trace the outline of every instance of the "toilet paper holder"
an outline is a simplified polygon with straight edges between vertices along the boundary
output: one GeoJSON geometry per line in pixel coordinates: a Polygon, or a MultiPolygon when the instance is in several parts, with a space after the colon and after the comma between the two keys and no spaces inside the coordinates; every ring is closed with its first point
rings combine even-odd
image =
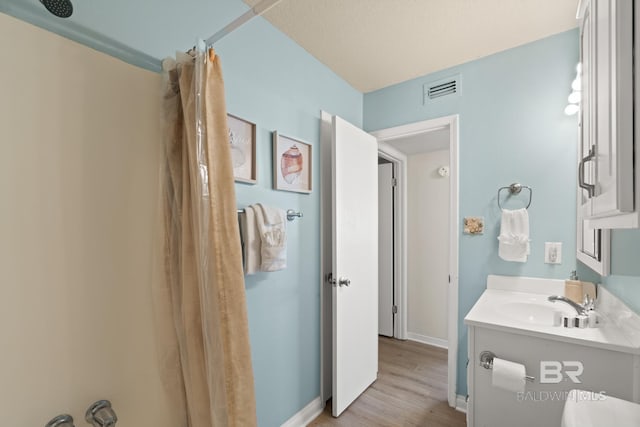
{"type": "MultiPolygon", "coordinates": [[[[480,354],[480,366],[486,369],[491,370],[493,367],[493,361],[496,356],[493,352],[489,351],[482,351],[480,354]]],[[[529,382],[535,382],[535,377],[526,375],[525,380],[529,382]]]]}

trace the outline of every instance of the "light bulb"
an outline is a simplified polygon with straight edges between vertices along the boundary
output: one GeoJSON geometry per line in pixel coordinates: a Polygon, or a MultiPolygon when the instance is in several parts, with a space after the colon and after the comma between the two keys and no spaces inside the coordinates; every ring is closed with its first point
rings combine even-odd
{"type": "Polygon", "coordinates": [[[572,104],[579,104],[581,101],[581,92],[577,91],[573,91],[568,97],[568,102],[572,104]]]}
{"type": "Polygon", "coordinates": [[[577,76],[576,79],[574,79],[571,86],[574,91],[580,91],[581,89],[581,80],[580,76],[577,76]]]}
{"type": "Polygon", "coordinates": [[[578,113],[579,110],[579,106],[575,104],[571,104],[567,105],[564,111],[566,115],[570,116],[575,114],[578,113]]]}

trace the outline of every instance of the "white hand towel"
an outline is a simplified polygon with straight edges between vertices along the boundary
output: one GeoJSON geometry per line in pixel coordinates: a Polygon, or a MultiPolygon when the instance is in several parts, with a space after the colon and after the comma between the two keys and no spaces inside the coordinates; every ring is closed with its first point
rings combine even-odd
{"type": "Polygon", "coordinates": [[[529,226],[529,219],[527,209],[524,208],[516,210],[502,210],[501,226],[499,239],[499,255],[503,260],[517,262],[526,262],[530,251],[529,226]]]}
{"type": "Polygon", "coordinates": [[[257,225],[254,207],[250,206],[247,206],[243,215],[240,216],[240,224],[243,244],[244,270],[245,274],[249,275],[257,273],[259,271],[261,263],[261,239],[257,225]]]}
{"type": "Polygon", "coordinates": [[[258,204],[253,207],[256,214],[256,221],[261,241],[261,263],[260,270],[269,272],[286,269],[286,214],[284,210],[270,207],[260,204],[258,204]]]}

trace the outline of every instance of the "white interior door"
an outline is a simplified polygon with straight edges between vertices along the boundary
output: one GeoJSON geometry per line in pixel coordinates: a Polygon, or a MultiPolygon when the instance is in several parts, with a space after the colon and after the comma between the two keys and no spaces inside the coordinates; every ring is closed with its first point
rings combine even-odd
{"type": "Polygon", "coordinates": [[[378,277],[378,236],[377,139],[338,117],[332,116],[332,176],[333,224],[332,237],[332,275],[335,281],[332,290],[333,331],[332,384],[332,415],[337,417],[377,378],[378,362],[378,277]]]}
{"type": "Polygon", "coordinates": [[[378,268],[379,290],[378,329],[379,335],[393,337],[393,294],[394,290],[393,275],[393,264],[394,260],[393,248],[394,244],[393,239],[393,167],[392,163],[378,164],[378,192],[379,196],[378,209],[378,222],[379,256],[378,268]]]}

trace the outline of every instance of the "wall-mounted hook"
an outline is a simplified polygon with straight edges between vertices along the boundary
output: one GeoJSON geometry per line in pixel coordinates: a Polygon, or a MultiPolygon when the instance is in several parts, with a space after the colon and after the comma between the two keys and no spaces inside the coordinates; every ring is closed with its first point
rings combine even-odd
{"type": "Polygon", "coordinates": [[[297,212],[292,209],[288,209],[286,212],[287,219],[288,221],[292,221],[296,218],[301,218],[303,217],[303,213],[301,212],[297,212]]]}

